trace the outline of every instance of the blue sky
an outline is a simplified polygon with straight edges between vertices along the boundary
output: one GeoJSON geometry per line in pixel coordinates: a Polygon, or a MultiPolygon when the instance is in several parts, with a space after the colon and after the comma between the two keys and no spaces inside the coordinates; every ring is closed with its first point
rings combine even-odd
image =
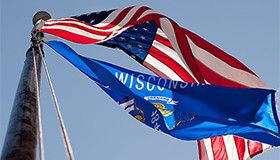
{"type": "MultiPolygon", "coordinates": [[[[90,1],[77,1],[69,0],[64,2],[52,0],[46,1],[24,1],[20,0],[14,1],[2,0],[1,5],[1,44],[1,74],[0,149],[2,150],[3,143],[16,90],[25,57],[25,53],[30,45],[30,32],[32,28],[32,17],[37,11],[42,10],[48,11],[54,18],[66,17],[91,12],[136,5],[146,5],[163,14],[173,19],[182,26],[198,34],[204,38],[240,60],[261,77],[271,88],[279,89],[280,75],[280,28],[280,9],[278,0],[262,1],[246,0],[237,0],[229,2],[215,0],[209,1],[202,0],[176,1],[104,1],[100,0],[90,1]]],[[[196,141],[181,141],[153,130],[136,121],[124,111],[111,99],[104,93],[88,78],[46,46],[44,48],[46,59],[53,81],[66,126],[68,130],[76,159],[82,160],[93,159],[120,159],[127,160],[132,158],[136,160],[151,159],[169,160],[174,159],[188,159],[193,160],[198,159],[196,141]]],[[[59,130],[51,97],[44,74],[42,74],[41,89],[41,101],[45,148],[45,159],[67,159],[59,130]]],[[[152,73],[120,51],[99,46],[91,45],[82,45],[66,42],[78,52],[84,55],[116,64],[135,70],[147,73],[152,73]]],[[[258,160],[267,159],[273,160],[280,157],[280,149],[276,148],[254,158],[258,160]]]]}

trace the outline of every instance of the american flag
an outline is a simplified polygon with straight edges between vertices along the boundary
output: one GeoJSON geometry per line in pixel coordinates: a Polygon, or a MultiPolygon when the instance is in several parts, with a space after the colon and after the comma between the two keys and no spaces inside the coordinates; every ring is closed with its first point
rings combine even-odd
{"type": "MultiPolygon", "coordinates": [[[[156,74],[162,77],[180,81],[212,84],[221,86],[238,87],[266,88],[266,85],[257,77],[258,76],[236,59],[192,32],[179,26],[179,25],[169,18],[156,12],[149,8],[144,6],[134,6],[126,8],[97,12],[70,17],[72,18],[53,19],[47,20],[39,31],[52,34],[74,42],[85,44],[97,44],[120,49],[124,51],[133,58],[156,74]]],[[[221,136],[200,140],[198,142],[199,154],[200,160],[247,160],[260,153],[271,148],[271,146],[266,144],[246,139],[231,135],[221,136]]]]}

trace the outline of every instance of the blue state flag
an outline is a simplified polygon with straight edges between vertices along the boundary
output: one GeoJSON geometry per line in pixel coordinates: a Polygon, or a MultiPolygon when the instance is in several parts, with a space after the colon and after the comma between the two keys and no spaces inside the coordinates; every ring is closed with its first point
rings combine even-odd
{"type": "Polygon", "coordinates": [[[280,146],[279,121],[276,111],[275,98],[275,90],[251,88],[247,89],[241,88],[234,88],[174,81],[146,74],[128,70],[112,64],[81,56],[64,43],[57,41],[49,41],[47,44],[81,71],[94,81],[127,112],[141,122],[155,129],[177,138],[184,140],[197,140],[222,135],[227,135],[231,134],[258,141],[276,146],[280,146]]]}

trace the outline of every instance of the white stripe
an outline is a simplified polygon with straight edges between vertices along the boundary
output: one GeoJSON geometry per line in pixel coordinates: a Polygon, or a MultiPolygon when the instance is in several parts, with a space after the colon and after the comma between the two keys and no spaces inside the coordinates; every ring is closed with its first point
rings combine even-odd
{"type": "Polygon", "coordinates": [[[101,43],[110,39],[117,36],[123,32],[123,31],[127,30],[130,26],[126,26],[128,27],[125,27],[117,31],[113,31],[108,37],[103,40],[102,40],[99,42],[97,43],[101,43]]]}
{"type": "Polygon", "coordinates": [[[157,13],[150,9],[145,11],[144,11],[142,15],[137,19],[137,21],[146,16],[150,14],[157,13]]]}
{"type": "Polygon", "coordinates": [[[214,158],[212,146],[211,139],[209,138],[205,139],[202,140],[205,146],[208,158],[208,160],[214,160],[214,158]]]}
{"type": "Polygon", "coordinates": [[[55,25],[57,26],[43,26],[42,29],[54,29],[67,31],[75,34],[83,36],[94,39],[101,40],[105,39],[106,37],[107,36],[102,36],[94,34],[91,33],[78,28],[67,26],[55,25]]]}
{"type": "Polygon", "coordinates": [[[51,19],[46,21],[45,24],[52,25],[52,24],[63,23],[70,23],[77,22],[82,24],[84,23],[79,22],[79,20],[72,18],[63,18],[59,19],[51,19]]]}
{"type": "Polygon", "coordinates": [[[262,143],[262,146],[263,152],[268,150],[272,148],[272,146],[268,144],[262,143]]]}
{"type": "MultiPolygon", "coordinates": [[[[93,34],[91,33],[78,28],[69,26],[64,26],[63,24],[55,25],[55,24],[52,26],[43,26],[42,30],[43,29],[56,29],[65,30],[69,32],[73,32],[73,33],[88,37],[89,38],[95,39],[93,37],[89,37],[91,36],[87,34],[89,34],[102,37],[102,39],[100,38],[98,39],[101,40],[95,43],[101,43],[110,39],[120,34],[124,31],[131,26],[129,26],[125,27],[117,31],[110,32],[112,33],[107,36],[104,36],[96,34],[93,34]],[[84,32],[85,33],[80,33],[80,31],[84,32]],[[66,29],[67,28],[69,29],[66,29]]],[[[98,29],[95,28],[95,30],[101,31],[105,31],[106,30],[98,29]]],[[[75,22],[74,23],[75,23],[78,25],[83,23],[75,22]]],[[[71,22],[67,22],[65,23],[70,23],[69,24],[73,23],[73,21],[71,22]]],[[[64,21],[61,21],[64,23],[66,22],[64,21]]],[[[97,38],[96,36],[95,40],[97,38]]]]}
{"type": "Polygon", "coordinates": [[[154,39],[152,46],[153,46],[162,52],[167,56],[176,62],[182,67],[186,70],[185,71],[189,73],[192,77],[193,79],[194,77],[192,73],[189,69],[184,63],[177,53],[173,50],[165,45],[155,40],[154,39]]]}
{"type": "Polygon", "coordinates": [[[141,9],[141,6],[137,6],[133,8],[132,8],[126,15],[122,20],[120,23],[113,27],[107,30],[108,31],[114,31],[118,30],[123,27],[128,23],[138,10],[140,7],[141,9]]]}
{"type": "Polygon", "coordinates": [[[123,9],[118,9],[114,11],[105,19],[101,22],[93,26],[98,27],[103,27],[107,25],[112,23],[121,12],[125,9],[127,8],[121,8],[123,9]]]}
{"type": "MultiPolygon", "coordinates": [[[[170,41],[173,47],[178,54],[178,55],[180,58],[188,68],[189,68],[189,67],[186,62],[182,54],[177,42],[177,38],[176,38],[174,30],[172,25],[168,18],[160,18],[160,24],[163,31],[167,36],[169,41],[170,41]]],[[[198,82],[196,78],[193,75],[192,78],[197,82],[198,82]]]]}
{"type": "Polygon", "coordinates": [[[225,146],[227,154],[228,160],[237,160],[239,159],[237,149],[235,144],[234,137],[231,135],[225,135],[227,136],[222,136],[224,141],[225,146]]]}
{"type": "Polygon", "coordinates": [[[205,83],[206,84],[210,84],[208,81],[204,79],[205,83]]]}
{"type": "Polygon", "coordinates": [[[162,30],[158,28],[156,34],[157,34],[167,39],[168,39],[168,38],[162,30]]]}
{"type": "Polygon", "coordinates": [[[48,23],[52,24],[52,22],[61,21],[67,21],[71,20],[69,21],[73,20],[77,20],[73,18],[60,18],[58,19],[50,19],[46,20],[46,23],[48,23]]]}
{"type": "Polygon", "coordinates": [[[129,112],[133,110],[135,110],[135,108],[133,104],[132,106],[131,106],[127,108],[126,109],[127,112],[129,112]]]}
{"type": "Polygon", "coordinates": [[[118,105],[122,106],[120,107],[124,109],[128,106],[134,104],[134,99],[132,99],[128,101],[120,104],[118,105]]]}
{"type": "Polygon", "coordinates": [[[248,140],[246,139],[244,139],[245,146],[245,150],[243,160],[250,160],[251,158],[249,152],[248,144],[248,140]]]}
{"type": "Polygon", "coordinates": [[[38,20],[34,26],[33,25],[32,32],[35,32],[41,30],[41,29],[45,23],[45,21],[41,19],[39,21],[38,20]]]}
{"type": "Polygon", "coordinates": [[[73,19],[68,18],[70,19],[66,20],[62,19],[64,20],[59,19],[61,20],[52,21],[48,21],[44,24],[51,25],[55,25],[57,24],[63,26],[63,24],[58,24],[58,23],[73,24],[84,27],[91,30],[95,31],[106,32],[111,32],[111,31],[103,29],[96,28],[92,26],[86,24],[82,22],[78,22],[77,20],[73,19]]]}
{"type": "Polygon", "coordinates": [[[162,73],[163,73],[167,76],[173,80],[182,81],[183,81],[175,72],[166,65],[149,54],[148,54],[145,60],[145,62],[149,64],[158,70],[162,73]]]}
{"type": "Polygon", "coordinates": [[[245,71],[231,66],[220,59],[214,56],[210,53],[203,49],[197,46],[191,39],[186,36],[189,42],[192,52],[197,60],[198,60],[210,69],[218,74],[223,77],[236,82],[243,85],[253,88],[267,88],[266,86],[259,78],[252,74],[245,71]]]}

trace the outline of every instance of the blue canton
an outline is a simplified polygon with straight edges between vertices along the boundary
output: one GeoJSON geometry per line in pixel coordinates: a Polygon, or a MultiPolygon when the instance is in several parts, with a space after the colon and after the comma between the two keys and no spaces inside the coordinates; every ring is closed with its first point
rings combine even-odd
{"type": "Polygon", "coordinates": [[[117,36],[105,42],[101,43],[101,45],[102,45],[114,48],[119,48],[135,59],[139,62],[142,63],[146,57],[154,39],[157,29],[156,23],[152,21],[148,21],[148,22],[138,25],[133,26],[129,28],[117,36]]]}
{"type": "MultiPolygon", "coordinates": [[[[157,26],[154,21],[148,21],[148,22],[138,25],[133,26],[122,32],[122,33],[115,37],[105,42],[98,44],[113,48],[119,48],[125,52],[133,58],[139,62],[142,63],[146,57],[154,39],[157,30],[157,26]]],[[[97,24],[101,22],[109,16],[114,10],[111,10],[107,11],[96,12],[70,17],[84,22],[88,24],[93,25],[97,24]]]]}
{"type": "Polygon", "coordinates": [[[78,16],[74,16],[70,17],[84,22],[89,24],[93,25],[97,24],[101,22],[107,17],[109,17],[107,16],[115,10],[114,8],[114,10],[110,10],[106,11],[96,12],[85,14],[83,14],[78,16]]]}

